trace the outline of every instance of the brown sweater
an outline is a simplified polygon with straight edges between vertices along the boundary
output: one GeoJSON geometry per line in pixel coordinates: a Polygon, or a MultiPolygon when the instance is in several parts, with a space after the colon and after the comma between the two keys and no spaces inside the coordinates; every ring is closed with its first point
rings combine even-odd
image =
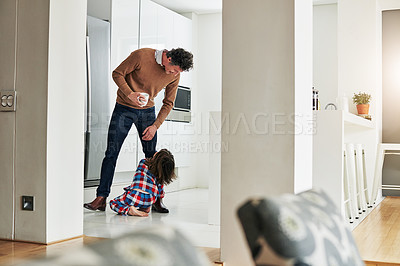
{"type": "Polygon", "coordinates": [[[164,67],[158,64],[155,59],[155,49],[143,48],[134,51],[113,71],[112,75],[113,79],[119,88],[117,92],[117,103],[137,109],[145,109],[154,106],[154,99],[161,90],[165,87],[165,95],[162,106],[153,125],[159,128],[171,110],[175,99],[180,76],[179,73],[176,77],[172,74],[166,74],[164,67]],[[137,106],[127,97],[133,92],[145,92],[149,94],[149,100],[146,106],[142,107],[137,106]]]}

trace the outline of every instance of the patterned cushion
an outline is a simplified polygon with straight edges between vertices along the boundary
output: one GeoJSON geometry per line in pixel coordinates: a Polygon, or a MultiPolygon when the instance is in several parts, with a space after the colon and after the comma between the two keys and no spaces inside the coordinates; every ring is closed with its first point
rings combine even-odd
{"type": "Polygon", "coordinates": [[[336,208],[334,204],[324,192],[319,190],[310,190],[296,195],[286,194],[280,196],[249,200],[238,209],[238,215],[245,233],[247,241],[256,265],[314,265],[319,266],[346,265],[351,266],[364,265],[357,248],[351,232],[343,218],[336,208]]]}
{"type": "Polygon", "coordinates": [[[49,266],[57,265],[61,266],[68,265],[86,265],[101,266],[118,265],[147,266],[199,266],[210,265],[208,258],[190,243],[188,239],[176,229],[165,225],[151,226],[146,229],[137,230],[118,238],[102,240],[92,244],[86,245],[79,249],[67,250],[58,255],[48,257],[21,263],[20,265],[29,266],[49,266]]]}

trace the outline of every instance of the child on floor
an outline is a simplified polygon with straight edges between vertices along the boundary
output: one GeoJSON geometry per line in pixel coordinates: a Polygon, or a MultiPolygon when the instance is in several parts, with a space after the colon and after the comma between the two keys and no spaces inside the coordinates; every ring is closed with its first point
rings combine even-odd
{"type": "Polygon", "coordinates": [[[150,211],[151,206],[159,197],[164,198],[164,186],[172,182],[176,177],[174,172],[175,164],[173,155],[166,149],[162,149],[155,154],[152,158],[142,159],[139,164],[136,171],[131,185],[124,188],[125,192],[121,195],[110,201],[110,208],[119,214],[125,215],[129,215],[146,217],[150,211]]]}

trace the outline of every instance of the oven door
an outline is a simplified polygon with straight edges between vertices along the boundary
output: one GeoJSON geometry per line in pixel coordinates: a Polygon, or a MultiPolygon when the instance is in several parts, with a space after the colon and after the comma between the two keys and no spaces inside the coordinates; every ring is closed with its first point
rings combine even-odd
{"type": "Polygon", "coordinates": [[[171,121],[180,122],[184,122],[188,123],[191,122],[191,92],[190,88],[182,86],[178,86],[177,93],[173,108],[168,116],[166,120],[171,121]]]}
{"type": "Polygon", "coordinates": [[[191,92],[190,88],[181,86],[178,86],[176,98],[175,100],[173,109],[175,110],[186,111],[190,112],[191,108],[191,92]]]}

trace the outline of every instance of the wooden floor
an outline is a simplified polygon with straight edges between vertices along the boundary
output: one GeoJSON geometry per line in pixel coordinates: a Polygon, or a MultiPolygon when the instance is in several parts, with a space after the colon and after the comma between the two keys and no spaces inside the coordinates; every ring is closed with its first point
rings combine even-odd
{"type": "Polygon", "coordinates": [[[71,248],[76,248],[97,241],[101,240],[101,238],[91,237],[87,237],[85,236],[49,245],[45,245],[41,244],[11,241],[0,240],[0,265],[9,265],[24,259],[34,258],[39,256],[50,255],[55,252],[59,252],[66,249],[71,248]]]}
{"type": "MultiPolygon", "coordinates": [[[[353,232],[355,239],[361,255],[367,266],[400,266],[400,197],[386,197],[356,228],[353,232]]],[[[101,241],[101,238],[87,237],[83,237],[50,245],[44,245],[20,242],[0,241],[0,265],[9,265],[21,259],[30,258],[64,250],[71,247],[77,247],[91,243],[95,241],[101,241]]],[[[219,249],[211,248],[198,248],[206,253],[212,262],[219,262],[219,249]]],[[[223,265],[221,264],[215,263],[215,265],[223,265]]]]}
{"type": "Polygon", "coordinates": [[[198,249],[200,249],[206,254],[210,261],[214,263],[215,266],[220,265],[218,266],[222,266],[224,265],[223,262],[220,262],[220,249],[218,248],[213,248],[201,247],[198,249]]]}
{"type": "Polygon", "coordinates": [[[361,255],[367,266],[400,266],[400,197],[387,197],[352,231],[361,255]]]}
{"type": "MultiPolygon", "coordinates": [[[[70,248],[75,248],[98,241],[100,241],[104,238],[89,237],[85,236],[78,238],[49,245],[36,244],[34,243],[19,242],[0,240],[0,265],[10,265],[18,262],[25,259],[29,259],[37,257],[46,255],[50,255],[56,252],[70,248]]],[[[214,265],[222,266],[223,264],[219,262],[220,253],[218,248],[206,248],[202,247],[198,248],[207,255],[211,262],[214,262],[214,265]]]]}

